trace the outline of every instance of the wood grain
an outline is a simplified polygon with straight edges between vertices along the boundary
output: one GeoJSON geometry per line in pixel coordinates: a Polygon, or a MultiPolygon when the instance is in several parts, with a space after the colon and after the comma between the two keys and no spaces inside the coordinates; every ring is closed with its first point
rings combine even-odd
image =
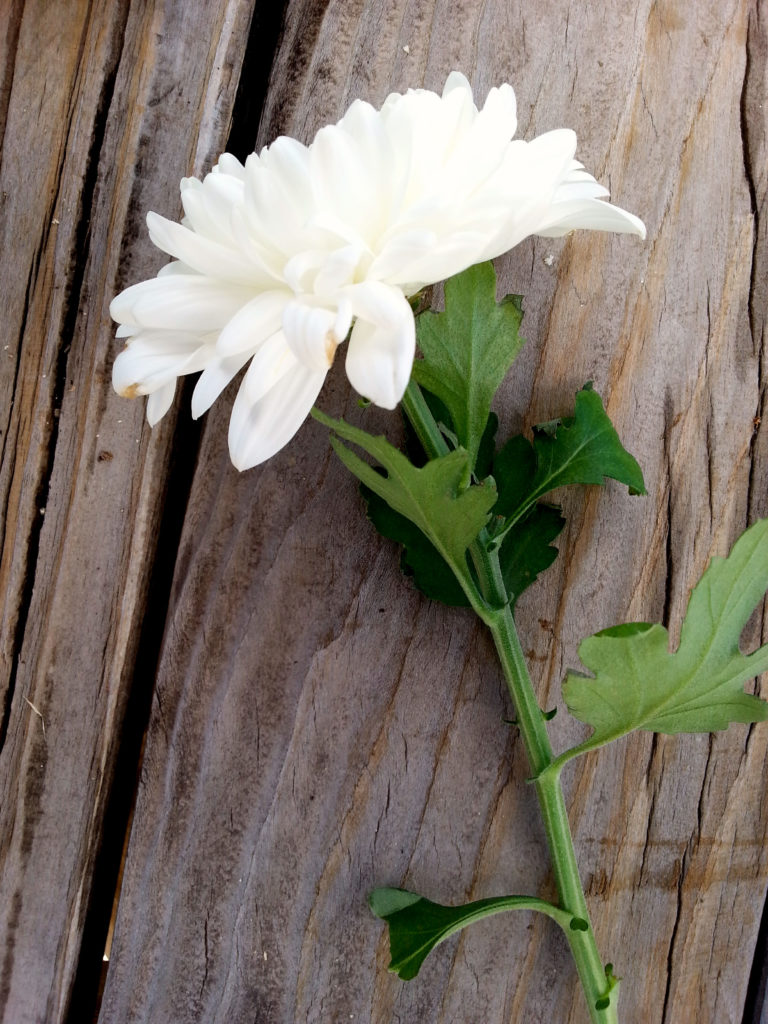
{"type": "MultiPolygon", "coordinates": [[[[105,835],[106,817],[144,617],[152,607],[149,586],[165,492],[172,423],[150,436],[143,423],[143,410],[120,401],[111,391],[110,366],[115,348],[107,303],[127,277],[152,273],[160,263],[141,230],[145,209],[171,200],[180,175],[205,166],[226,137],[249,20],[247,5],[235,3],[195,8],[171,1],[163,5],[43,1],[12,5],[5,42],[2,108],[5,129],[0,181],[0,232],[4,309],[0,393],[13,399],[0,402],[0,485],[1,533],[0,708],[0,1018],[12,1024],[64,1021],[82,962],[83,934],[90,912],[109,915],[109,892],[97,894],[105,906],[93,908],[93,878],[104,842],[121,845],[121,835],[105,835]]],[[[101,953],[85,975],[97,981],[101,953]]]]}
{"type": "MultiPolygon", "coordinates": [[[[325,435],[310,424],[288,450],[260,470],[238,478],[223,458],[227,407],[218,407],[207,424],[181,545],[102,1020],[413,1021],[585,1021],[564,945],[549,924],[523,916],[484,923],[444,946],[408,986],[386,975],[385,933],[365,910],[365,893],[377,883],[403,884],[446,901],[512,891],[552,891],[520,748],[501,722],[508,710],[488,642],[465,615],[426,605],[396,576],[394,552],[363,523],[353,483],[329,457],[325,435]]],[[[503,421],[527,424],[566,410],[584,379],[595,379],[629,447],[641,456],[652,497],[632,500],[615,488],[567,498],[570,524],[560,565],[522,611],[522,631],[537,671],[542,700],[554,704],[579,637],[621,617],[660,617],[677,628],[689,588],[713,551],[723,552],[748,519],[765,512],[765,460],[761,458],[763,292],[761,129],[764,76],[756,56],[763,28],[756,7],[736,2],[687,6],[673,2],[598,7],[454,2],[295,3],[290,6],[262,123],[262,142],[283,131],[305,140],[359,95],[379,104],[390,89],[422,84],[437,89],[454,66],[469,72],[479,92],[504,79],[516,84],[523,137],[568,123],[579,130],[581,156],[622,204],[644,215],[649,243],[583,233],[563,242],[528,242],[501,263],[504,284],[527,295],[527,349],[502,398],[503,421]]],[[[765,732],[736,727],[723,736],[632,739],[574,769],[568,781],[572,818],[602,947],[624,977],[625,1021],[740,1021],[765,890],[765,732]]],[[[354,402],[339,372],[323,396],[324,408],[354,415],[354,402]]],[[[565,719],[554,728],[558,745],[580,734],[565,719]]]]}
{"type": "MultiPolygon", "coordinates": [[[[289,448],[260,469],[238,476],[225,457],[230,395],[208,413],[200,441],[185,412],[149,436],[141,409],[110,394],[108,299],[163,263],[145,238],[144,213],[178,214],[178,177],[205,169],[225,143],[251,14],[249,4],[64,4],[12,4],[0,88],[0,127],[5,123],[0,219],[9,350],[1,352],[0,402],[3,614],[0,647],[5,711],[0,766],[0,1020],[64,1022],[83,955],[82,938],[95,880],[128,702],[152,705],[100,1024],[216,1022],[586,1022],[566,946],[551,923],[522,914],[485,921],[440,947],[410,984],[387,975],[386,935],[364,903],[374,885],[402,884],[445,902],[511,892],[553,893],[542,831],[490,641],[465,613],[427,604],[397,573],[397,553],[367,525],[353,481],[331,456],[325,431],[309,422],[289,448]],[[159,557],[175,567],[168,595],[152,574],[172,451],[195,475],[175,472],[159,557]]],[[[569,525],[554,569],[520,604],[520,628],[543,704],[560,704],[560,682],[581,637],[621,619],[660,619],[677,631],[689,589],[713,552],[723,553],[746,523],[768,512],[768,440],[764,420],[766,289],[766,19],[759,0],[645,0],[607,5],[489,0],[290,0],[259,129],[260,144],[284,131],[306,141],[359,95],[379,104],[392,88],[440,87],[452,68],[467,72],[479,97],[502,80],[516,86],[522,138],[568,124],[579,133],[579,157],[649,228],[648,242],[583,232],[563,240],[529,240],[498,263],[503,287],[526,295],[525,348],[499,399],[504,430],[570,411],[574,390],[592,378],[647,478],[649,498],[631,498],[617,486],[563,496],[569,525]]],[[[757,1022],[763,996],[747,993],[768,877],[767,729],[737,727],[715,737],[634,737],[570,767],[565,786],[600,948],[622,977],[623,1024],[757,1022]]],[[[359,408],[338,365],[321,397],[322,408],[398,435],[397,416],[359,408]]],[[[558,749],[584,734],[561,713],[552,726],[558,749]]],[[[257,141],[253,111],[234,126],[240,143],[257,141]]],[[[766,624],[755,619],[745,640],[756,643],[766,624]]]]}

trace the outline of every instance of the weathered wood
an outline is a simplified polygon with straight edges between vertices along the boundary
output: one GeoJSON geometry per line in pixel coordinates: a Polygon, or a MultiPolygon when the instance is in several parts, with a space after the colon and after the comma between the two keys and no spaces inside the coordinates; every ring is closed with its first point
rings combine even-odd
{"type": "MultiPolygon", "coordinates": [[[[225,460],[226,403],[209,415],[181,543],[101,1021],[584,1021],[564,943],[549,923],[522,915],[483,923],[442,947],[408,986],[386,975],[385,931],[365,909],[365,894],[377,883],[403,884],[445,901],[512,891],[551,891],[541,833],[518,744],[501,722],[508,710],[489,642],[462,613],[426,605],[397,575],[395,553],[366,526],[353,483],[329,455],[326,434],[310,423],[286,451],[259,470],[238,477],[225,460]]],[[[440,86],[452,67],[470,73],[478,92],[507,79],[518,89],[522,137],[567,123],[579,130],[581,158],[650,229],[647,244],[597,234],[526,243],[501,263],[505,285],[527,296],[527,348],[502,397],[504,423],[533,422],[567,410],[585,379],[596,380],[628,446],[642,458],[651,497],[633,500],[615,488],[566,498],[570,525],[559,564],[521,609],[522,634],[538,672],[541,701],[554,705],[579,637],[622,618],[662,618],[677,629],[689,588],[713,551],[723,552],[748,519],[766,512],[765,430],[761,425],[765,291],[763,25],[756,4],[735,0],[686,5],[676,0],[621,5],[415,2],[295,3],[290,3],[260,134],[262,143],[282,131],[306,140],[359,94],[378,104],[392,87],[440,86]]],[[[633,738],[569,770],[572,819],[602,949],[624,977],[625,1021],[740,1021],[766,885],[765,729],[736,727],[718,737],[633,738]]],[[[340,370],[321,398],[324,409],[359,416],[340,370]]],[[[583,732],[564,718],[554,727],[558,747],[583,732]]],[[[396,432],[396,418],[367,412],[366,419],[396,432]]]]}
{"type": "MultiPolygon", "coordinates": [[[[397,554],[365,523],[354,483],[330,455],[325,432],[309,423],[290,447],[261,469],[238,476],[226,457],[227,399],[208,414],[180,541],[167,520],[161,557],[176,564],[171,593],[150,587],[172,440],[181,458],[198,440],[185,412],[150,435],[140,408],[110,394],[108,299],[164,262],[144,236],[145,211],[178,214],[178,177],[205,169],[225,143],[250,15],[249,4],[10,3],[0,91],[0,232],[6,328],[0,356],[0,401],[3,619],[0,624],[0,1019],[8,1023],[65,1020],[81,950],[104,831],[127,698],[152,705],[101,1024],[209,1022],[586,1021],[565,945],[551,923],[522,914],[486,921],[439,948],[415,981],[404,985],[386,973],[386,933],[366,910],[365,895],[376,884],[404,884],[445,902],[512,891],[552,892],[543,838],[520,747],[503,722],[510,710],[490,643],[466,614],[426,604],[396,572],[397,554]],[[156,682],[151,659],[168,604],[156,682]]],[[[677,630],[689,588],[714,551],[723,552],[747,521],[768,512],[768,432],[762,424],[766,298],[766,23],[757,0],[526,4],[508,0],[291,0],[273,70],[259,141],[284,131],[305,140],[360,95],[378,104],[391,88],[441,87],[448,70],[464,69],[480,96],[500,80],[515,84],[523,138],[566,124],[578,130],[580,159],[650,228],[648,242],[592,234],[527,242],[498,264],[504,287],[526,295],[528,343],[499,402],[503,426],[529,424],[568,410],[578,386],[594,378],[626,443],[643,464],[651,496],[631,499],[618,487],[566,496],[569,525],[560,561],[520,605],[520,625],[544,704],[560,703],[559,683],[581,636],[623,618],[661,618],[677,630]]],[[[625,1022],[741,1022],[767,878],[766,727],[736,727],[716,737],[633,737],[569,769],[566,794],[601,949],[617,965],[625,1022]]],[[[332,413],[362,417],[339,366],[320,401],[332,413]]],[[[561,715],[553,727],[557,747],[584,734],[561,715]]],[[[397,435],[397,417],[369,409],[364,420],[397,435]]],[[[184,513],[184,488],[171,502],[170,516],[184,513]]]]}
{"type": "Polygon", "coordinates": [[[250,5],[237,2],[205,5],[32,0],[3,5],[3,73],[0,100],[4,140],[0,179],[0,251],[4,308],[0,370],[0,511],[2,617],[0,630],[0,1018],[10,1024],[64,1021],[78,970],[90,979],[92,1003],[102,956],[97,948],[93,965],[82,964],[81,943],[90,911],[109,914],[109,892],[97,894],[104,906],[92,908],[94,872],[104,843],[121,848],[121,834],[105,835],[106,816],[144,617],[152,606],[149,585],[163,503],[172,422],[150,436],[141,409],[122,402],[111,391],[110,364],[116,347],[106,307],[124,281],[153,272],[161,263],[142,229],[144,211],[173,197],[180,175],[206,166],[225,141],[250,18],[250,5]]]}

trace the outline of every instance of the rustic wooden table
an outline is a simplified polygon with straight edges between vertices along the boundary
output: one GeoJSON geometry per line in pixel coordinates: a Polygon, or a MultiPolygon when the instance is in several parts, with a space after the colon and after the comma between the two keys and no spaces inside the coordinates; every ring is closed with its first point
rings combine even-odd
{"type": "MultiPolygon", "coordinates": [[[[439,899],[552,889],[540,826],[518,741],[500,722],[510,710],[488,639],[465,613],[427,604],[398,574],[396,552],[367,525],[353,481],[330,455],[326,431],[308,422],[291,446],[262,468],[239,475],[225,456],[229,398],[194,426],[185,394],[162,426],[149,430],[142,406],[112,394],[109,368],[118,349],[107,307],[117,290],[153,274],[164,261],[146,237],[145,212],[179,215],[178,179],[205,171],[223,149],[244,155],[282,132],[307,140],[359,95],[378,104],[392,88],[440,87],[451,68],[466,72],[480,100],[491,85],[510,80],[517,90],[522,138],[565,124],[578,130],[580,159],[648,226],[648,241],[582,232],[564,240],[529,240],[497,264],[504,288],[525,294],[527,346],[499,404],[504,423],[525,426],[568,410],[577,387],[594,379],[626,444],[642,461],[650,496],[632,499],[618,486],[569,495],[562,558],[521,604],[520,627],[543,703],[560,703],[560,682],[582,636],[623,618],[661,619],[677,630],[692,581],[747,523],[768,512],[768,429],[761,422],[765,385],[768,12],[760,0],[571,0],[289,0],[286,6],[254,0],[5,0],[0,6],[0,248],[3,319],[0,369],[0,1016],[4,1024],[322,1022],[585,1022],[565,944],[548,920],[521,913],[484,922],[441,947],[411,984],[388,975],[385,930],[366,910],[365,895],[376,884],[404,884],[439,899]],[[102,956],[114,904],[118,911],[104,988],[102,956]]],[[[622,976],[626,1024],[765,1022],[761,919],[768,876],[767,728],[737,726],[715,736],[636,737],[579,762],[566,776],[567,800],[600,945],[622,976]]],[[[321,397],[329,413],[354,412],[355,398],[339,370],[321,397]]],[[[553,726],[558,747],[584,734],[564,717],[553,726]]]]}

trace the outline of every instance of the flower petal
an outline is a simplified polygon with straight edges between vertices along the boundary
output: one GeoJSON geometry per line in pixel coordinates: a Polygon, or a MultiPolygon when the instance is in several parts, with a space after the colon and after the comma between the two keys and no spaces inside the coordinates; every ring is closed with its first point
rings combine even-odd
{"type": "Polygon", "coordinates": [[[201,371],[215,356],[215,348],[199,337],[178,335],[171,332],[140,332],[131,339],[124,350],[118,354],[113,365],[112,377],[113,387],[118,393],[128,397],[150,394],[182,375],[201,371]]]}
{"type": "Polygon", "coordinates": [[[176,388],[176,377],[161,388],[149,395],[147,402],[146,413],[147,419],[151,427],[155,426],[159,420],[163,418],[170,408],[174,399],[176,388]]]}
{"type": "Polygon", "coordinates": [[[337,318],[337,312],[318,306],[313,306],[292,300],[285,308],[283,316],[283,331],[292,352],[298,361],[308,368],[325,372],[332,364],[336,349],[343,338],[339,338],[334,334],[337,318]]]}
{"type": "Polygon", "coordinates": [[[415,325],[411,308],[400,289],[377,282],[369,282],[351,287],[347,293],[353,313],[358,317],[351,334],[346,361],[346,372],[351,383],[359,393],[381,407],[393,409],[401,399],[409,380],[415,352],[415,325]]]}
{"type": "Polygon", "coordinates": [[[247,362],[250,353],[240,353],[236,356],[215,359],[206,366],[196,384],[193,393],[191,403],[191,414],[193,419],[197,419],[207,411],[216,399],[247,362]]]}
{"type": "Polygon", "coordinates": [[[266,461],[282,448],[294,435],[306,418],[323,384],[325,372],[313,371],[296,362],[292,369],[281,377],[274,386],[256,400],[252,401],[245,386],[241,386],[234,403],[229,429],[229,449],[232,462],[238,470],[245,470],[266,461]]]}
{"type": "Polygon", "coordinates": [[[181,261],[199,273],[215,278],[223,278],[231,282],[258,288],[268,287],[272,282],[260,266],[252,263],[244,253],[227,245],[209,239],[181,225],[151,212],[146,216],[151,240],[158,248],[181,261]]]}
{"type": "Polygon", "coordinates": [[[252,289],[199,275],[175,274],[138,283],[126,289],[111,302],[110,316],[119,323],[140,327],[177,329],[197,332],[221,329],[253,295],[252,289]]]}
{"type": "Polygon", "coordinates": [[[635,234],[644,240],[646,236],[646,228],[641,219],[621,208],[601,200],[588,198],[571,200],[553,205],[550,222],[538,228],[535,233],[543,237],[559,237],[577,229],[586,229],[635,234]]]}
{"type": "Polygon", "coordinates": [[[285,307],[292,297],[292,292],[272,290],[262,292],[245,304],[229,321],[220,333],[216,345],[219,355],[228,357],[246,351],[253,352],[266,339],[280,328],[285,307]]]}

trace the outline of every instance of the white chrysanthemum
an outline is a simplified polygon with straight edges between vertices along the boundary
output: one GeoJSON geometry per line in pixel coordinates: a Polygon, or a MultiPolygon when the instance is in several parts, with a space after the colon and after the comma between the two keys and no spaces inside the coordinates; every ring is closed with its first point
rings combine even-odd
{"type": "Polygon", "coordinates": [[[441,96],[424,89],[389,95],[380,111],[358,99],[338,124],[321,129],[309,147],[284,136],[242,164],[226,153],[202,182],[190,177],[180,183],[185,217],[180,225],[150,212],[147,219],[152,241],[175,259],[153,279],[130,287],[113,300],[110,310],[127,345],[114,364],[113,385],[123,396],[149,395],[147,414],[152,425],[169,410],[178,376],[202,371],[192,398],[192,414],[199,417],[247,364],[230,419],[229,446],[234,465],[242,470],[267,460],[290,440],[312,407],[338,346],[347,338],[346,372],[357,392],[389,410],[399,403],[410,377],[415,347],[414,317],[406,297],[467,267],[503,253],[531,234],[558,236],[580,227],[645,235],[640,219],[604,201],[608,193],[574,158],[576,138],[571,130],[550,131],[528,143],[512,139],[516,129],[516,98],[509,84],[492,89],[481,112],[476,109],[466,77],[452,72],[441,96]]]}

